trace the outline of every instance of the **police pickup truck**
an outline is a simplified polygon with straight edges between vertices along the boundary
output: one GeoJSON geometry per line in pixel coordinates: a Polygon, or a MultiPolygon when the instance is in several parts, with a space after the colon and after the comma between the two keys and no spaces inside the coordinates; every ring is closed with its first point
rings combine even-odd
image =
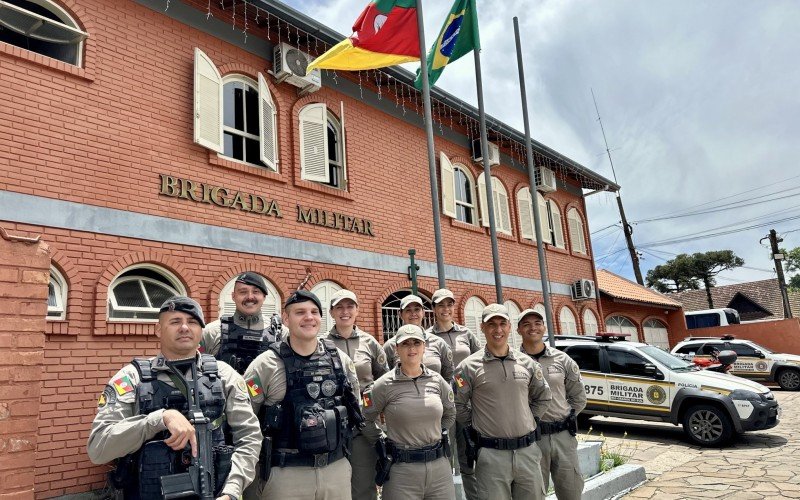
{"type": "Polygon", "coordinates": [[[694,357],[709,358],[715,353],[725,350],[731,350],[737,353],[737,359],[729,373],[733,375],[763,382],[776,382],[783,390],[800,391],[800,356],[789,354],[775,353],[757,343],[744,339],[736,339],[732,334],[720,337],[689,337],[678,343],[672,350],[672,354],[694,357]]]}
{"type": "Polygon", "coordinates": [[[624,341],[624,335],[600,333],[595,336],[556,336],[556,346],[576,361],[580,369],[587,396],[587,406],[582,414],[619,417],[641,420],[670,422],[675,425],[682,425],[687,438],[695,444],[711,447],[724,445],[736,434],[775,427],[780,420],[780,408],[771,391],[758,383],[730,375],[706,370],[700,370],[692,364],[676,357],[660,348],[642,343],[624,341]]]}

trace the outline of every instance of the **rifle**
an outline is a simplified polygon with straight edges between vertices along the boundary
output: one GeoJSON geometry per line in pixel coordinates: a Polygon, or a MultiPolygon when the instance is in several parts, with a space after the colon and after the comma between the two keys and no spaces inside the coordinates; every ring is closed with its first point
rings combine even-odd
{"type": "Polygon", "coordinates": [[[281,316],[277,314],[273,314],[271,318],[269,327],[268,328],[268,335],[275,339],[276,342],[280,342],[282,339],[282,325],[281,316]]]}
{"type": "Polygon", "coordinates": [[[194,426],[197,440],[197,457],[192,457],[191,464],[187,472],[165,476],[161,476],[161,487],[164,500],[184,498],[198,498],[202,500],[214,500],[215,480],[213,449],[213,443],[211,438],[210,419],[203,414],[200,404],[199,385],[196,360],[192,358],[191,363],[192,378],[194,387],[190,389],[188,383],[179,368],[186,365],[186,361],[167,361],[167,365],[176,376],[173,381],[183,386],[178,388],[186,395],[189,408],[189,421],[194,426]]]}

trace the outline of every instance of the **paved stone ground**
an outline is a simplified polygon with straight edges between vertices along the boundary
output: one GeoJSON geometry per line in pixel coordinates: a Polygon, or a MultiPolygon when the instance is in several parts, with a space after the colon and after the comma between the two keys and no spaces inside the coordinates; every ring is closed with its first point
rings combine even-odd
{"type": "Polygon", "coordinates": [[[782,391],[778,389],[775,394],[783,410],[782,419],[777,427],[764,431],[747,433],[736,438],[732,446],[721,449],[700,448],[689,444],[684,437],[681,428],[668,424],[595,417],[590,421],[591,431],[581,439],[596,439],[602,432],[607,450],[632,457],[629,462],[645,466],[648,481],[622,498],[629,499],[698,499],[713,498],[736,499],[761,499],[800,498],[800,393],[782,391]]]}

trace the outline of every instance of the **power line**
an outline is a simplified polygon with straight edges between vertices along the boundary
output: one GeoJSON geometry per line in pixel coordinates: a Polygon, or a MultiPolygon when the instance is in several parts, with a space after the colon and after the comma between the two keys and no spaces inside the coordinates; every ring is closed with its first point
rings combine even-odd
{"type": "MultiPolygon", "coordinates": [[[[739,266],[740,268],[745,269],[764,272],[772,274],[776,271],[773,269],[767,269],[748,266],[739,266]]],[[[672,256],[676,256],[679,254],[662,250],[649,249],[651,250],[647,253],[654,252],[670,255],[672,256]]],[[[663,260],[667,260],[662,257],[658,257],[663,260]]],[[[646,251],[645,249],[641,251],[646,251]]]]}
{"type": "Polygon", "coordinates": [[[731,230],[704,234],[709,230],[682,235],[674,238],[651,242],[640,245],[642,247],[650,247],[661,246],[701,239],[705,239],[710,237],[719,236],[736,233],[775,224],[786,221],[800,219],[800,215],[794,216],[752,225],[731,230]]]}

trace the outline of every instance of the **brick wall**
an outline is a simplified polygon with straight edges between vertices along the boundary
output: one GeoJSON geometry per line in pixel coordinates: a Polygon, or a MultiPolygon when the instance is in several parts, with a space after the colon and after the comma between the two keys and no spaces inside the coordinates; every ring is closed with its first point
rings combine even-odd
{"type": "MultiPolygon", "coordinates": [[[[624,303],[616,302],[602,293],[601,301],[604,317],[602,323],[604,325],[609,316],[622,316],[630,320],[636,325],[639,341],[644,342],[644,336],[643,323],[649,319],[659,320],[667,326],[669,343],[671,347],[688,335],[682,309],[672,310],[653,305],[624,303]]],[[[603,331],[604,326],[600,326],[603,331]]]]}
{"type": "Polygon", "coordinates": [[[40,392],[42,380],[43,349],[45,342],[45,324],[47,289],[50,260],[48,246],[40,241],[27,241],[7,236],[4,228],[0,227],[2,234],[0,238],[0,499],[18,499],[33,498],[34,482],[35,451],[37,447],[37,416],[40,410],[40,392]]]}

